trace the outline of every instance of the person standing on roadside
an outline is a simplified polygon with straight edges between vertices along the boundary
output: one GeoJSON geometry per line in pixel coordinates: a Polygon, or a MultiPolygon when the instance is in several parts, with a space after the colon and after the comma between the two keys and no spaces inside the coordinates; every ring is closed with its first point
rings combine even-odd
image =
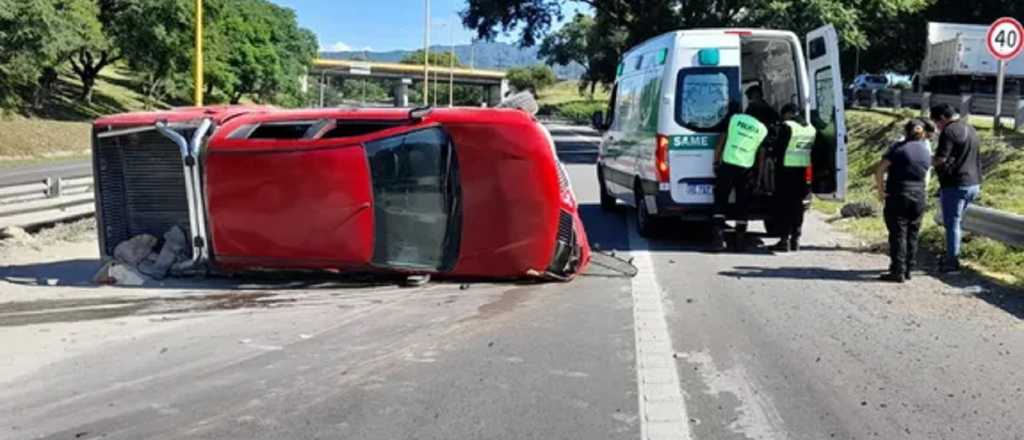
{"type": "Polygon", "coordinates": [[[799,108],[793,104],[786,104],[781,111],[784,122],[781,126],[774,151],[777,163],[783,165],[775,171],[775,190],[774,194],[775,218],[779,228],[780,241],[770,249],[773,251],[780,252],[799,251],[805,212],[804,202],[810,191],[810,186],[807,180],[807,170],[811,165],[811,152],[817,133],[814,127],[801,121],[799,108]]]}
{"type": "Polygon", "coordinates": [[[927,140],[927,123],[918,119],[912,119],[905,126],[905,139],[892,146],[884,155],[876,170],[875,178],[879,199],[884,202],[884,217],[889,236],[889,250],[891,262],[888,272],[879,278],[884,281],[901,283],[911,279],[917,256],[919,233],[922,219],[926,206],[926,184],[932,159],[927,140]]]}
{"type": "Polygon", "coordinates": [[[964,120],[958,117],[954,108],[946,103],[931,108],[930,116],[940,131],[939,138],[933,161],[940,184],[940,201],[943,223],[946,230],[946,253],[939,270],[945,274],[960,271],[959,257],[961,249],[963,215],[968,206],[979,198],[982,181],[982,169],[980,157],[980,141],[975,129],[964,120]]]}
{"type": "Polygon", "coordinates": [[[721,137],[715,150],[714,163],[715,176],[713,226],[713,250],[722,250],[725,246],[724,231],[730,196],[735,191],[736,243],[736,250],[742,252],[746,249],[745,234],[747,230],[749,203],[750,195],[752,191],[754,168],[759,159],[761,145],[768,133],[768,128],[756,118],[746,113],[736,112],[728,119],[727,133],[721,137]]]}

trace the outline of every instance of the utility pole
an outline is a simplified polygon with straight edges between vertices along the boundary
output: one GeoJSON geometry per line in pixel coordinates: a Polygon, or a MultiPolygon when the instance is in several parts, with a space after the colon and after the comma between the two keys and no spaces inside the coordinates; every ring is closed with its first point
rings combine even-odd
{"type": "Polygon", "coordinates": [[[203,61],[203,0],[196,0],[195,35],[195,51],[194,84],[195,82],[194,101],[196,106],[203,106],[204,96],[204,77],[203,72],[204,68],[203,61]]]}
{"type": "Polygon", "coordinates": [[[423,93],[423,105],[428,107],[429,103],[429,55],[430,33],[430,0],[425,0],[425,14],[424,59],[424,70],[423,93]]]}

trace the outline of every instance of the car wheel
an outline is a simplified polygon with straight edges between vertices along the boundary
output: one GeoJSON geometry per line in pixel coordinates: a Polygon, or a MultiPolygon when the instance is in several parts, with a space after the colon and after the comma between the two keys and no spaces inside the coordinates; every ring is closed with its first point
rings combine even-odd
{"type": "Polygon", "coordinates": [[[602,168],[598,165],[598,178],[600,197],[600,207],[605,211],[614,211],[617,207],[617,202],[616,198],[609,195],[604,177],[602,168]]]}
{"type": "Polygon", "coordinates": [[[657,219],[650,216],[646,204],[646,199],[637,187],[635,192],[636,206],[636,225],[638,234],[646,238],[651,238],[655,236],[657,232],[657,219]]]}

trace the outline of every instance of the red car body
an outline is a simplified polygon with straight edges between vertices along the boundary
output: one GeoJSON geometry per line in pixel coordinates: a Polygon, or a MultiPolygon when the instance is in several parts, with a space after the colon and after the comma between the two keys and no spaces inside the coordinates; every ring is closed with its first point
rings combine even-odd
{"type": "MultiPolygon", "coordinates": [[[[532,116],[519,110],[462,108],[423,110],[395,109],[340,109],[280,110],[263,107],[182,108],[168,112],[116,115],[95,122],[94,153],[97,181],[97,215],[101,230],[101,251],[110,256],[116,243],[143,231],[159,237],[170,223],[199,231],[188,231],[196,245],[194,255],[201,252],[215,268],[228,271],[251,269],[327,269],[362,272],[426,273],[465,277],[509,278],[532,277],[568,279],[585,269],[590,253],[576,201],[549,134],[532,116]],[[132,136],[147,145],[159,143],[157,136],[135,132],[160,123],[191,136],[203,118],[212,123],[194,154],[198,169],[193,207],[186,210],[197,218],[192,229],[181,217],[181,192],[164,193],[181,170],[181,162],[149,176],[135,170],[154,166],[143,145],[133,145],[132,136]],[[164,210],[152,199],[164,199],[177,208],[164,210]]],[[[172,147],[153,147],[167,157],[172,147]]]]}

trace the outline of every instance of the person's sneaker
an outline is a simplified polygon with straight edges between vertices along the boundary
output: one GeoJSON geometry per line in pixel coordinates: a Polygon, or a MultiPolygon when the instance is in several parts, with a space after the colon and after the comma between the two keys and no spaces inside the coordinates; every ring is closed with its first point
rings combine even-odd
{"type": "Polygon", "coordinates": [[[905,279],[903,275],[894,273],[887,273],[880,276],[879,280],[887,282],[900,283],[904,283],[905,279]]]}
{"type": "Polygon", "coordinates": [[[790,242],[786,239],[782,239],[776,244],[770,247],[769,249],[774,252],[785,253],[790,251],[790,242]]]}

